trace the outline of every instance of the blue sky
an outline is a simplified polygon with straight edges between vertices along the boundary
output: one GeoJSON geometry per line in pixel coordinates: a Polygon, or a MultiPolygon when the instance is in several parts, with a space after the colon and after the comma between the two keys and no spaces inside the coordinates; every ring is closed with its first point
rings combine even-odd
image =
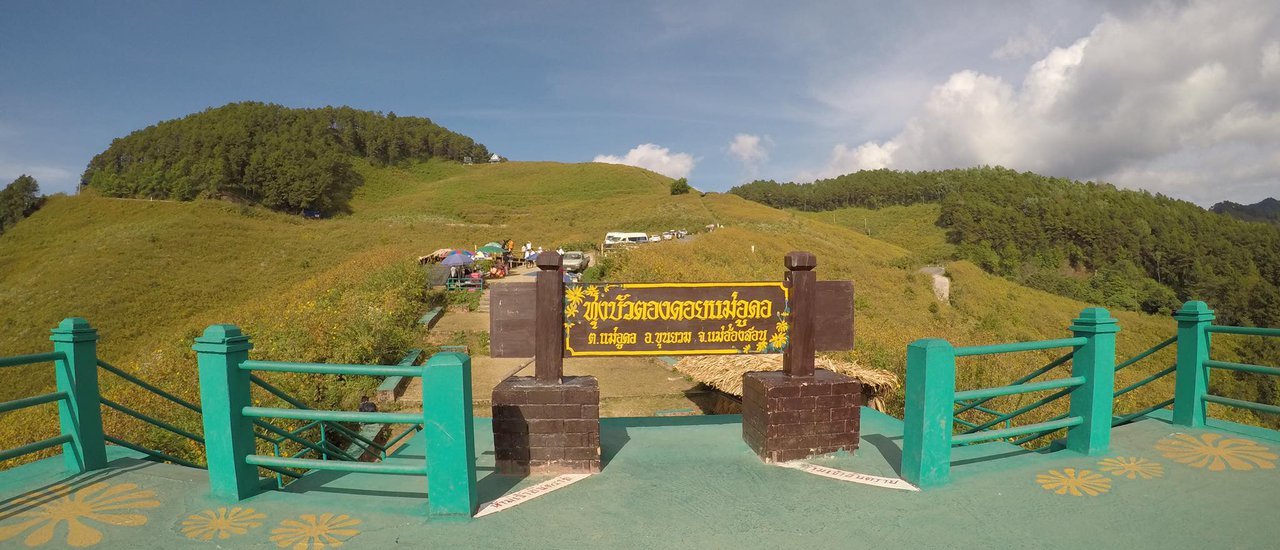
{"type": "Polygon", "coordinates": [[[471,136],[512,160],[604,161],[632,163],[688,180],[702,190],[721,190],[754,178],[805,181],[866,168],[928,169],[989,164],[1148,189],[1208,205],[1224,198],[1249,203],[1280,192],[1280,13],[1275,2],[832,2],[684,2],[413,3],[237,2],[96,3],[8,2],[0,7],[0,181],[31,172],[47,192],[70,191],[90,158],[117,137],[156,122],[234,101],[257,100],[298,107],[340,105],[424,117],[471,136]]]}

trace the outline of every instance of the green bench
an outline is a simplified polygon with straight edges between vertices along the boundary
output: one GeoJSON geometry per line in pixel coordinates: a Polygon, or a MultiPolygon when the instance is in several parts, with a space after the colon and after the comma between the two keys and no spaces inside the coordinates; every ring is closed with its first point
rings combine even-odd
{"type": "Polygon", "coordinates": [[[444,311],[443,305],[429,310],[419,319],[418,323],[428,329],[433,328],[436,323],[442,315],[444,311]]]}
{"type": "Polygon", "coordinates": [[[484,278],[460,277],[453,278],[448,278],[445,283],[446,290],[472,290],[476,289],[483,290],[484,286],[484,278]]]}
{"type": "MultiPolygon", "coordinates": [[[[400,376],[387,376],[376,390],[376,399],[380,402],[389,402],[393,401],[403,392],[404,386],[408,378],[400,376]]],[[[398,364],[400,366],[413,366],[424,351],[420,349],[412,349],[408,353],[398,364]]]]}

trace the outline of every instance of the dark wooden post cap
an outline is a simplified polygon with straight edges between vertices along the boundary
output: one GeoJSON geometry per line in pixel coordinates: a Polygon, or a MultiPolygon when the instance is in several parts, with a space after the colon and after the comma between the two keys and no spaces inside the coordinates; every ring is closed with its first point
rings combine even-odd
{"type": "Polygon", "coordinates": [[[538,268],[542,270],[559,270],[562,265],[562,259],[561,255],[553,251],[545,251],[537,255],[535,262],[538,268]]]}
{"type": "Polygon", "coordinates": [[[786,254],[784,258],[784,266],[791,271],[808,271],[816,268],[816,256],[810,252],[800,251],[793,251],[786,254]]]}

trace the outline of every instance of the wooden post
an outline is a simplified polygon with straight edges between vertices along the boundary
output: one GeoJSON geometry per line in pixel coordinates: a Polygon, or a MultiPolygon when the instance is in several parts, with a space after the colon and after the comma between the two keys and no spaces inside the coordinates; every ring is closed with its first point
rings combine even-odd
{"type": "Polygon", "coordinates": [[[66,392],[69,398],[59,401],[58,408],[62,434],[70,434],[73,440],[63,445],[63,457],[68,471],[83,472],[107,467],[104,433],[102,424],[96,353],[97,332],[84,318],[65,318],[52,332],[50,340],[54,342],[54,351],[64,353],[65,359],[56,362],[56,383],[58,391],[66,392]]]}
{"type": "Polygon", "coordinates": [[[537,255],[536,264],[540,270],[536,276],[535,339],[535,377],[540,383],[559,383],[562,377],[564,345],[564,290],[563,275],[560,270],[562,263],[561,255],[550,250],[537,255]]]}
{"type": "Polygon", "coordinates": [[[784,370],[789,376],[798,377],[814,376],[815,343],[814,330],[816,275],[812,270],[816,267],[816,257],[812,253],[800,251],[788,252],[784,259],[784,265],[788,270],[784,277],[789,289],[790,312],[789,321],[788,342],[784,352],[783,362],[784,370]]]}
{"type": "Polygon", "coordinates": [[[1087,343],[1075,350],[1072,362],[1072,376],[1085,378],[1085,383],[1071,391],[1069,415],[1082,417],[1082,424],[1071,428],[1067,435],[1067,448],[1088,455],[1097,455],[1108,451],[1113,414],[1116,332],[1120,331],[1117,322],[1105,308],[1091,307],[1083,310],[1070,327],[1076,337],[1087,338],[1087,343]]]}
{"type": "Polygon", "coordinates": [[[1204,361],[1209,358],[1210,336],[1205,329],[1213,324],[1215,313],[1202,301],[1187,301],[1173,316],[1177,323],[1176,378],[1174,396],[1175,400],[1172,418],[1174,424],[1191,427],[1204,427],[1206,418],[1206,407],[1203,397],[1207,393],[1208,381],[1208,369],[1204,367],[1204,361]]]}

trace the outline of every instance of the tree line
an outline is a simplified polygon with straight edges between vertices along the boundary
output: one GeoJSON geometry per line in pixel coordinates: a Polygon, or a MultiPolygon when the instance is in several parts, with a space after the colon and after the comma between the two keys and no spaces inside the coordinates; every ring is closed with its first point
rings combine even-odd
{"type": "Polygon", "coordinates": [[[256,102],[233,103],[157,124],[114,140],[108,148],[91,160],[80,182],[106,196],[182,200],[201,198],[222,198],[263,205],[279,211],[298,212],[309,210],[330,213],[344,211],[355,188],[364,182],[352,166],[352,157],[365,159],[374,165],[385,166],[411,160],[442,158],[459,161],[467,157],[488,158],[487,147],[422,117],[405,117],[344,107],[298,109],[256,102]]]}

